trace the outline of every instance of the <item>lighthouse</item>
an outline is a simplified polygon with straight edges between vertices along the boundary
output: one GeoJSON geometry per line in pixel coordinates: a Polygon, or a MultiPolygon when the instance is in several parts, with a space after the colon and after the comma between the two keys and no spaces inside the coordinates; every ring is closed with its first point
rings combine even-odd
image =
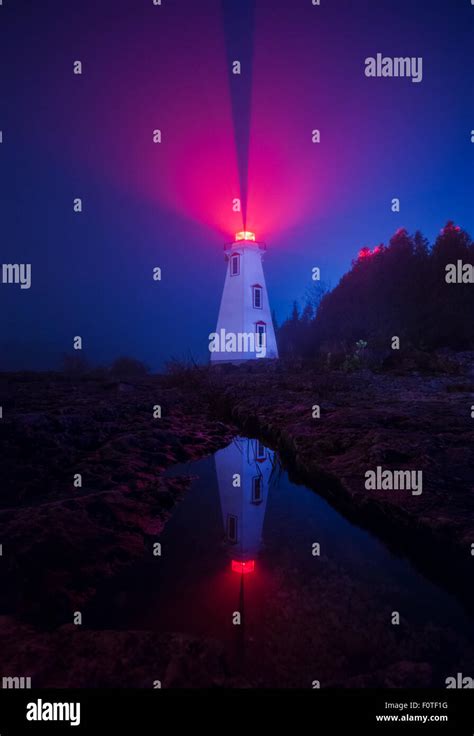
{"type": "Polygon", "coordinates": [[[227,270],[218,318],[216,331],[209,336],[209,348],[212,362],[240,362],[251,359],[266,358],[278,358],[278,353],[269,300],[263,270],[263,256],[266,251],[265,244],[257,241],[253,232],[244,231],[236,234],[234,241],[224,247],[227,270]]]}

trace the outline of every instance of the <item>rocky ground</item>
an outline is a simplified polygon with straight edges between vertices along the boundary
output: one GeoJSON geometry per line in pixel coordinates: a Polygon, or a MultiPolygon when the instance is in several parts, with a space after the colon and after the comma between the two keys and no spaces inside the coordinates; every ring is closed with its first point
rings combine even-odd
{"type": "MultiPolygon", "coordinates": [[[[393,547],[410,555],[422,568],[470,603],[474,536],[474,426],[470,408],[474,404],[474,355],[450,359],[448,367],[418,370],[416,365],[396,365],[381,373],[316,370],[312,365],[269,363],[176,371],[173,375],[116,381],[45,374],[1,374],[0,400],[3,410],[0,432],[4,456],[0,518],[0,583],[3,592],[0,625],[1,675],[32,675],[36,686],[118,685],[125,671],[127,686],[150,687],[150,652],[155,652],[156,677],[166,686],[198,683],[204,669],[208,683],[218,686],[242,685],[229,670],[219,643],[177,635],[160,636],[149,632],[81,631],[72,624],[75,611],[85,611],[105,585],[116,585],[122,576],[153,554],[153,543],[190,483],[188,477],[163,478],[165,467],[211,453],[223,446],[237,433],[256,435],[280,452],[294,476],[326,495],[337,508],[378,534],[393,547]],[[379,465],[389,469],[423,470],[423,493],[417,497],[402,491],[367,491],[364,487],[364,472],[379,465]],[[312,406],[320,405],[321,418],[312,418],[312,406]],[[160,405],[162,418],[153,418],[154,406],[160,405]],[[82,475],[82,488],[74,485],[74,475],[82,475]]],[[[383,674],[389,685],[403,684],[403,661],[391,678],[383,674]]],[[[358,682],[356,673],[353,684],[377,684],[380,680],[358,682]]]]}

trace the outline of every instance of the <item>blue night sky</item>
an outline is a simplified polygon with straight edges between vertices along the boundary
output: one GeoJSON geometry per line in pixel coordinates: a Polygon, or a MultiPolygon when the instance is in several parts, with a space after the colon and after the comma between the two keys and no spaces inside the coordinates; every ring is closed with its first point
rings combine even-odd
{"type": "Polygon", "coordinates": [[[32,288],[1,284],[0,369],[41,369],[59,366],[62,353],[71,352],[73,336],[82,335],[85,355],[93,362],[108,362],[120,355],[133,355],[158,370],[172,356],[207,360],[208,335],[215,327],[225,272],[223,245],[243,226],[242,216],[232,211],[232,198],[242,197],[247,226],[269,245],[264,269],[271,300],[280,321],[288,315],[293,299],[303,299],[314,266],[319,266],[324,280],[334,287],[362,246],[386,242],[397,228],[419,229],[432,241],[449,218],[474,234],[473,194],[474,146],[470,140],[474,124],[474,7],[469,0],[322,0],[318,8],[309,0],[163,0],[159,7],[150,0],[52,0],[48,1],[6,0],[0,8],[0,130],[1,263],[32,263],[32,288]],[[366,78],[365,57],[382,55],[423,57],[423,80],[366,78]],[[233,59],[242,61],[242,75],[230,74],[233,59]],[[82,197],[84,212],[73,212],[73,198],[82,197]],[[392,197],[401,199],[401,213],[391,212],[392,197]],[[73,75],[73,61],[83,62],[83,75],[73,75]],[[152,281],[153,267],[162,268],[162,282],[152,281]],[[311,130],[321,130],[321,144],[312,143],[311,130]],[[154,145],[151,133],[162,130],[162,142],[154,145]]]}

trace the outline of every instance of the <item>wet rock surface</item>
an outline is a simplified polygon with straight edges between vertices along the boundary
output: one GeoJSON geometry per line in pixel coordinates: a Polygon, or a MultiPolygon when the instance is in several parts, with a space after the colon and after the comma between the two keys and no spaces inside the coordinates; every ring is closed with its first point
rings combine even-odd
{"type": "Polygon", "coordinates": [[[211,640],[197,639],[181,634],[159,634],[142,631],[93,631],[83,630],[71,624],[60,627],[53,632],[39,632],[31,627],[20,624],[7,617],[0,617],[0,640],[2,671],[8,676],[30,676],[32,687],[65,688],[131,688],[184,687],[188,688],[245,686],[245,681],[230,676],[226,667],[225,656],[219,643],[211,640]]]}

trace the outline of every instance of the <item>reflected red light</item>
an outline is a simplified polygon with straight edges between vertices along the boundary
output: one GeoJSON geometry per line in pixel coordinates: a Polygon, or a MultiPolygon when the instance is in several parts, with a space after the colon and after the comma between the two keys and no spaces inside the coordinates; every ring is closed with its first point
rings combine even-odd
{"type": "Polygon", "coordinates": [[[255,560],[241,561],[232,560],[232,571],[237,572],[241,574],[245,574],[254,572],[255,566],[255,560]]]}
{"type": "Polygon", "coordinates": [[[235,242],[244,240],[251,241],[255,241],[256,239],[255,235],[253,232],[247,231],[242,231],[235,234],[235,242]]]}

